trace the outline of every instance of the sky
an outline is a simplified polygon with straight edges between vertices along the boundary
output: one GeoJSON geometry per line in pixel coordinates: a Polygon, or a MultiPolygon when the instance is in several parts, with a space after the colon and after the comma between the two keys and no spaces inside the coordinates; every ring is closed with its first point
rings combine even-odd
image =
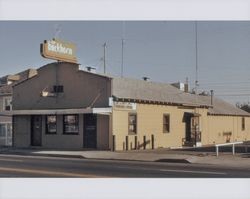
{"type": "MultiPolygon", "coordinates": [[[[121,76],[122,38],[124,39],[124,63],[123,61],[124,69],[123,76],[140,79],[144,76],[149,77],[151,81],[170,83],[188,81],[190,90],[194,87],[196,68],[196,52],[195,21],[164,21],[159,21],[0,21],[0,42],[1,46],[0,61],[0,76],[17,73],[28,68],[37,68],[54,61],[43,58],[40,54],[40,45],[44,40],[48,40],[57,37],[63,40],[75,43],[77,47],[77,58],[82,68],[89,66],[95,67],[99,73],[103,73],[103,45],[106,41],[107,47],[106,52],[106,59],[107,73],[112,75],[121,76]]],[[[250,103],[250,22],[246,21],[199,21],[197,24],[197,55],[199,92],[214,90],[215,96],[223,99],[233,104],[238,102],[243,103],[250,103]]]]}

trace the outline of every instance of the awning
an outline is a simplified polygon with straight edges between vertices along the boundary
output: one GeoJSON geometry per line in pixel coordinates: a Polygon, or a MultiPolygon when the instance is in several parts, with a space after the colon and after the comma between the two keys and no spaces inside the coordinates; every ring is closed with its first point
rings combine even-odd
{"type": "Polygon", "coordinates": [[[18,110],[6,111],[0,112],[0,115],[3,116],[24,115],[54,115],[73,114],[86,114],[90,113],[95,114],[104,114],[106,115],[111,113],[112,112],[112,108],[110,107],[106,107],[108,108],[88,108],[70,109],[57,109],[39,110],[18,110]]]}
{"type": "Polygon", "coordinates": [[[184,116],[197,117],[201,116],[201,114],[192,112],[184,112],[184,116]]]}

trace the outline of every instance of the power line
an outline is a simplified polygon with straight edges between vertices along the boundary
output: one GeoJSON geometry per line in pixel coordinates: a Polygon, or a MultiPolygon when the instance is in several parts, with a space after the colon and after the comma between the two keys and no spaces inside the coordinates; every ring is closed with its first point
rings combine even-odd
{"type": "Polygon", "coordinates": [[[215,96],[234,96],[238,97],[245,96],[250,96],[250,93],[246,94],[218,94],[215,96]]]}
{"type": "Polygon", "coordinates": [[[106,74],[106,41],[103,45],[104,51],[103,60],[104,74],[106,74]]]}
{"type": "Polygon", "coordinates": [[[198,38],[197,29],[197,21],[195,21],[195,63],[196,67],[195,80],[195,91],[197,95],[198,83],[198,45],[197,36],[198,38]]]}
{"type": "Polygon", "coordinates": [[[124,68],[123,70],[124,64],[124,41],[125,27],[125,23],[123,20],[122,25],[122,32],[121,47],[121,54],[122,52],[121,57],[121,77],[123,77],[123,72],[124,68]]]}

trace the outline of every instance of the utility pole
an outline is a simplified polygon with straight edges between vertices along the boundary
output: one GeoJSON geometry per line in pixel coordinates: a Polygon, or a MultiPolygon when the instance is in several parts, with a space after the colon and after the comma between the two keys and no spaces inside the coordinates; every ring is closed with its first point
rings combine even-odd
{"type": "MultiPolygon", "coordinates": [[[[198,38],[197,29],[197,21],[195,21],[195,64],[196,68],[195,79],[195,102],[196,106],[197,106],[198,85],[199,85],[198,82],[198,41],[197,36],[198,38]]],[[[195,116],[195,121],[196,119],[195,124],[195,145],[196,147],[199,141],[200,143],[200,120],[199,116],[195,116]]],[[[194,112],[197,113],[199,112],[197,108],[197,107],[195,108],[194,112]]]]}
{"type": "Polygon", "coordinates": [[[121,77],[123,77],[123,69],[124,55],[124,40],[122,37],[122,45],[121,43],[122,47],[121,45],[122,50],[121,48],[122,53],[121,58],[121,77]]]}
{"type": "Polygon", "coordinates": [[[106,74],[106,49],[107,45],[106,47],[106,41],[103,45],[104,50],[103,61],[104,70],[104,74],[106,74]]]}
{"type": "Polygon", "coordinates": [[[124,37],[125,27],[125,23],[123,20],[122,25],[122,32],[121,47],[121,77],[123,77],[124,63],[124,37]]]}

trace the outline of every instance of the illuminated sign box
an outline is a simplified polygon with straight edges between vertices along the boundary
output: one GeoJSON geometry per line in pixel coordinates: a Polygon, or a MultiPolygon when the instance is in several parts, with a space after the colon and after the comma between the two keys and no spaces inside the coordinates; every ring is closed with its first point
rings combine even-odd
{"type": "Polygon", "coordinates": [[[77,59],[75,55],[76,48],[74,44],[70,43],[55,39],[46,41],[45,39],[44,43],[41,44],[41,55],[45,58],[53,59],[59,61],[63,61],[73,63],[77,63],[77,59]]]}

